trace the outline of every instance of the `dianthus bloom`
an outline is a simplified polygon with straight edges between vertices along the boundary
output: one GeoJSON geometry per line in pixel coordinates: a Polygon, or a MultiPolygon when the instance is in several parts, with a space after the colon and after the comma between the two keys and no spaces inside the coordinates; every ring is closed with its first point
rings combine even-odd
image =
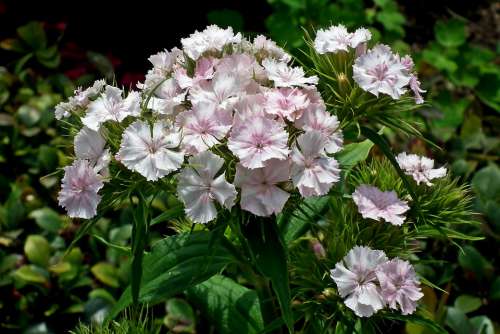
{"type": "Polygon", "coordinates": [[[299,89],[295,88],[279,88],[281,89],[268,91],[265,95],[267,99],[265,110],[272,115],[277,115],[283,118],[292,121],[296,119],[301,118],[304,111],[309,105],[309,100],[306,94],[299,89]]]}
{"type": "Polygon", "coordinates": [[[184,51],[191,59],[196,60],[203,54],[208,51],[222,51],[224,46],[229,44],[240,43],[241,41],[241,34],[239,33],[235,35],[231,27],[223,30],[215,25],[211,25],[201,32],[196,31],[187,38],[181,39],[184,51]]]}
{"type": "Polygon", "coordinates": [[[314,76],[306,77],[303,69],[299,67],[292,67],[288,66],[285,62],[280,62],[273,59],[263,59],[262,65],[265,69],[269,79],[273,81],[276,87],[306,87],[309,85],[315,85],[318,81],[318,77],[314,76]]]}
{"type": "Polygon", "coordinates": [[[74,96],[70,97],[68,101],[60,102],[55,108],[55,117],[59,120],[68,117],[79,108],[85,108],[90,103],[92,98],[94,98],[99,95],[106,84],[104,80],[101,79],[94,82],[93,85],[84,90],[80,87],[74,91],[74,96]]]}
{"type": "Polygon", "coordinates": [[[109,149],[105,149],[106,142],[100,133],[92,130],[86,127],[83,127],[74,138],[74,145],[75,155],[77,159],[88,160],[90,164],[96,172],[99,172],[106,169],[111,159],[111,155],[109,149]]]}
{"type": "Polygon", "coordinates": [[[396,258],[379,265],[376,270],[376,275],[380,284],[381,292],[384,302],[388,304],[391,309],[400,309],[403,315],[408,315],[415,312],[417,305],[417,301],[423,297],[416,274],[412,265],[407,261],[396,258]]]}
{"type": "Polygon", "coordinates": [[[372,250],[371,248],[362,246],[356,246],[348,252],[341,262],[336,264],[335,269],[331,270],[331,277],[335,282],[337,286],[339,294],[344,300],[345,305],[354,311],[357,316],[364,317],[369,317],[384,307],[384,302],[380,293],[380,289],[377,285],[377,277],[375,271],[378,265],[387,261],[387,258],[384,252],[379,250],[372,250]]]}
{"type": "Polygon", "coordinates": [[[377,45],[366,53],[357,58],[353,66],[353,77],[357,84],[363,89],[377,96],[381,93],[389,95],[394,99],[399,99],[406,91],[405,87],[410,83],[410,76],[405,67],[400,61],[399,58],[394,55],[389,47],[385,45],[377,45]]]}
{"type": "Polygon", "coordinates": [[[180,168],[184,160],[184,153],[176,151],[180,144],[181,138],[180,132],[174,127],[166,121],[159,121],[154,124],[152,130],[148,123],[143,121],[136,121],[127,127],[123,134],[122,141],[117,156],[117,160],[130,169],[136,171],[145,177],[149,181],[154,181],[180,168]]]}
{"type": "Polygon", "coordinates": [[[189,158],[189,166],[185,167],[179,175],[177,191],[180,198],[185,205],[185,209],[187,216],[197,223],[206,223],[216,218],[217,214],[217,210],[214,204],[215,201],[229,210],[233,205],[237,194],[234,186],[226,181],[224,172],[216,178],[216,175],[223,166],[224,160],[211,152],[205,151],[189,158]]]}
{"type": "Polygon", "coordinates": [[[406,201],[399,200],[396,193],[393,191],[381,191],[376,187],[365,185],[360,185],[352,195],[352,197],[358,208],[359,213],[365,218],[373,219],[378,221],[382,219],[394,225],[402,225],[405,219],[404,213],[410,209],[406,201]]]}
{"type": "Polygon", "coordinates": [[[371,34],[366,28],[359,28],[353,33],[349,33],[346,27],[340,24],[336,26],[332,26],[327,29],[318,29],[314,43],[314,47],[318,53],[323,54],[330,52],[333,53],[340,51],[349,51],[350,48],[355,48],[362,43],[364,43],[371,39],[371,34]]]}
{"type": "Polygon", "coordinates": [[[102,179],[97,173],[87,160],[75,160],[73,164],[64,168],[64,176],[62,180],[62,185],[58,197],[59,205],[66,209],[68,216],[75,218],[81,218],[88,219],[94,217],[97,213],[97,206],[101,199],[98,191],[104,186],[102,179]]]}
{"type": "Polygon", "coordinates": [[[413,154],[408,154],[404,152],[397,155],[396,159],[401,169],[408,175],[412,176],[417,184],[424,183],[429,186],[432,186],[431,180],[436,178],[440,178],[446,176],[447,170],[443,167],[434,169],[434,160],[430,159],[426,157],[421,157],[417,155],[413,154]]]}

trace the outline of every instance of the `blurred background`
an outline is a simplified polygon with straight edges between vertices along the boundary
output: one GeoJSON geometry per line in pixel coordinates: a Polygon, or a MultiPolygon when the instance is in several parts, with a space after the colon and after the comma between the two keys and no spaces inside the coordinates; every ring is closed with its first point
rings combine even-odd
{"type": "MultiPolygon", "coordinates": [[[[85,86],[102,77],[126,87],[135,87],[150,66],[147,58],[153,53],[179,45],[181,38],[210,24],[232,27],[248,36],[266,34],[299,58],[303,44],[301,27],[310,30],[341,23],[351,29],[361,26],[369,27],[376,41],[389,44],[401,54],[409,53],[414,57],[429,105],[416,115],[426,136],[443,149],[439,151],[416,139],[389,136],[397,150],[406,150],[434,157],[441,164],[446,163],[452,174],[462,182],[469,182],[475,198],[474,207],[482,224],[472,231],[457,231],[486,237],[481,242],[454,244],[435,241],[422,256],[428,261],[418,270],[442,290],[426,288],[424,302],[433,317],[453,334],[499,333],[500,283],[500,170],[498,166],[500,153],[500,5],[499,1],[379,0],[288,0],[224,1],[143,1],[130,3],[114,1],[0,1],[0,333],[61,333],[76,328],[79,322],[87,323],[100,321],[128,283],[128,255],[119,248],[107,247],[103,240],[125,247],[130,243],[130,211],[124,210],[102,220],[63,258],[81,223],[66,218],[56,202],[60,175],[52,172],[68,163],[68,151],[63,127],[54,120],[53,107],[71,95],[76,87],[85,86]]],[[[175,298],[151,310],[152,322],[162,332],[187,333],[209,333],[210,324],[183,298],[175,298]]],[[[416,326],[395,327],[391,332],[417,334],[429,333],[416,326]]],[[[166,229],[157,233],[173,233],[166,229]]]]}

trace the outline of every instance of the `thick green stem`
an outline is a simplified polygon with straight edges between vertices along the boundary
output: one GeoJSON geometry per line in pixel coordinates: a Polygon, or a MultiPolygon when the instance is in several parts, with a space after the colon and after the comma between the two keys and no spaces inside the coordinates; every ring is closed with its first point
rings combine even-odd
{"type": "MultiPolygon", "coordinates": [[[[262,316],[264,322],[264,326],[266,327],[272,324],[275,320],[280,318],[279,310],[275,304],[274,300],[273,293],[270,287],[269,280],[264,277],[256,275],[255,283],[255,287],[259,300],[260,307],[262,316]]],[[[277,329],[277,330],[269,332],[272,333],[281,333],[281,330],[277,329]]]]}

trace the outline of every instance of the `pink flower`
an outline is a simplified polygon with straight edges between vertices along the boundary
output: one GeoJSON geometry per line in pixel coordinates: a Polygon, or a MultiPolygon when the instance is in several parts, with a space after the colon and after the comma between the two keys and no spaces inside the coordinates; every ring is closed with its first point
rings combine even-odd
{"type": "Polygon", "coordinates": [[[262,61],[262,65],[265,69],[266,72],[269,79],[273,81],[276,87],[306,87],[309,85],[316,85],[318,82],[318,77],[316,76],[305,77],[304,70],[300,67],[292,67],[288,66],[285,62],[279,62],[271,58],[267,58],[262,61]]]}
{"type": "Polygon", "coordinates": [[[412,59],[410,55],[406,55],[400,59],[401,64],[404,66],[405,70],[409,72],[413,71],[414,65],[413,59],[412,59]]]}
{"type": "Polygon", "coordinates": [[[74,138],[74,149],[76,158],[80,160],[87,160],[97,173],[101,172],[101,175],[107,176],[107,168],[111,159],[111,155],[109,149],[105,149],[106,142],[100,133],[92,130],[86,127],[83,127],[74,138]]]}
{"type": "Polygon", "coordinates": [[[343,260],[336,264],[335,269],[331,270],[331,277],[335,282],[337,286],[339,295],[343,298],[345,298],[344,302],[346,306],[353,310],[358,317],[369,317],[384,307],[384,303],[379,288],[376,284],[377,277],[375,271],[378,265],[387,261],[387,258],[384,252],[379,250],[372,250],[371,248],[363,246],[357,246],[350,250],[343,260]]]}
{"type": "Polygon", "coordinates": [[[183,91],[174,78],[170,78],[160,83],[153,87],[154,93],[149,99],[148,104],[148,108],[151,109],[157,113],[164,115],[172,115],[177,113],[180,105],[182,104],[185,99],[186,93],[187,92],[183,91]]]}
{"type": "Polygon", "coordinates": [[[233,73],[240,77],[241,82],[248,82],[254,78],[261,80],[265,79],[265,73],[263,68],[259,64],[253,56],[243,53],[237,53],[232,55],[224,57],[220,61],[217,66],[217,73],[233,73]]]}
{"type": "Polygon", "coordinates": [[[290,172],[290,164],[288,160],[281,160],[273,159],[266,162],[266,167],[254,169],[248,169],[239,164],[237,166],[234,184],[241,189],[241,199],[240,204],[242,209],[259,216],[269,216],[273,214],[277,214],[281,212],[290,195],[285,191],[278,187],[277,184],[289,180],[290,172]]]}
{"type": "Polygon", "coordinates": [[[410,76],[410,80],[409,85],[415,96],[415,102],[416,104],[420,104],[424,103],[424,99],[420,93],[425,93],[426,91],[422,89],[421,90],[420,84],[421,84],[416,75],[415,74],[411,74],[410,76]]]}
{"type": "Polygon", "coordinates": [[[116,159],[121,162],[128,168],[141,174],[149,181],[155,181],[180,168],[184,160],[184,153],[176,151],[181,141],[181,133],[167,121],[158,121],[154,123],[152,129],[147,122],[137,120],[126,128],[123,134],[119,152],[117,154],[116,159]]]}
{"type": "Polygon", "coordinates": [[[180,39],[185,53],[194,60],[196,60],[204,53],[208,51],[223,51],[224,46],[241,42],[241,33],[234,35],[232,28],[222,29],[215,25],[211,25],[201,32],[196,31],[187,38],[180,39]]]}
{"type": "Polygon", "coordinates": [[[381,218],[394,225],[402,225],[405,219],[404,213],[410,209],[406,201],[399,200],[396,193],[393,191],[386,191],[384,192],[375,187],[366,185],[360,185],[352,195],[352,197],[358,208],[359,213],[361,214],[363,218],[368,218],[380,221],[381,218]]]}
{"type": "Polygon", "coordinates": [[[325,152],[331,154],[335,153],[341,150],[343,145],[343,137],[337,117],[328,113],[325,109],[324,104],[310,104],[308,108],[304,112],[301,118],[297,119],[295,122],[296,127],[307,132],[312,131],[317,131],[321,133],[326,140],[325,148],[325,152]]]}
{"type": "Polygon", "coordinates": [[[102,179],[90,165],[87,160],[75,160],[73,164],[64,168],[65,173],[62,182],[61,190],[58,196],[59,205],[66,209],[68,216],[75,218],[81,218],[88,219],[94,217],[97,213],[97,206],[101,199],[97,192],[104,186],[102,179]]]}
{"type": "Polygon", "coordinates": [[[309,104],[308,96],[299,89],[295,88],[280,88],[278,89],[272,89],[266,92],[265,95],[267,99],[265,106],[265,111],[272,115],[277,115],[285,119],[285,118],[291,121],[301,117],[304,110],[309,104]]]}
{"type": "Polygon", "coordinates": [[[80,87],[74,91],[74,96],[70,97],[68,101],[62,102],[55,106],[55,116],[58,120],[69,117],[75,111],[80,108],[86,108],[93,98],[97,97],[102,91],[106,85],[106,81],[102,79],[94,82],[93,85],[84,90],[80,87]]]}
{"type": "Polygon", "coordinates": [[[231,113],[223,110],[219,110],[211,103],[202,102],[194,105],[191,110],[180,113],[176,119],[176,125],[182,129],[183,134],[182,147],[189,154],[195,154],[206,150],[219,142],[224,138],[231,128],[232,124],[232,117],[231,113]]]}
{"type": "Polygon", "coordinates": [[[322,134],[316,131],[311,131],[303,134],[298,137],[295,145],[292,151],[291,157],[292,161],[292,167],[291,171],[293,183],[299,190],[300,194],[304,197],[319,196],[328,193],[333,184],[339,180],[340,172],[337,161],[323,154],[326,142],[322,134]]]}
{"type": "Polygon", "coordinates": [[[214,201],[230,210],[233,205],[237,194],[234,186],[226,181],[224,172],[216,178],[216,175],[223,166],[224,160],[209,151],[206,151],[189,158],[189,166],[186,167],[179,173],[177,191],[179,198],[184,202],[186,215],[195,222],[204,224],[216,218],[217,212],[214,201]]]}
{"type": "Polygon", "coordinates": [[[378,97],[379,93],[390,95],[394,99],[399,99],[402,94],[406,92],[405,87],[410,82],[410,77],[406,70],[397,57],[393,54],[388,46],[384,45],[377,45],[366,53],[357,58],[353,66],[353,77],[356,82],[362,89],[371,93],[378,97]]]}
{"type": "Polygon", "coordinates": [[[264,167],[266,161],[275,158],[279,160],[283,160],[287,158],[289,151],[287,145],[288,135],[284,128],[283,124],[273,120],[260,116],[254,116],[246,120],[246,124],[237,127],[232,129],[228,142],[228,148],[239,158],[241,163],[244,167],[252,169],[264,167]]]}
{"type": "Polygon", "coordinates": [[[209,57],[204,57],[197,60],[194,75],[193,77],[188,76],[185,68],[180,67],[174,70],[174,77],[179,86],[183,89],[190,88],[197,83],[202,80],[207,80],[212,79],[215,71],[215,66],[219,60],[215,58],[209,57]]]}
{"type": "Polygon", "coordinates": [[[233,72],[227,73],[216,73],[211,81],[205,80],[201,80],[190,89],[190,99],[192,104],[196,104],[206,102],[214,104],[219,108],[225,109],[229,111],[237,101],[239,96],[243,93],[248,82],[242,80],[242,79],[238,74],[233,72]]]}
{"type": "Polygon", "coordinates": [[[401,169],[408,175],[412,176],[416,183],[419,184],[422,182],[428,186],[432,186],[431,180],[437,178],[441,178],[445,176],[447,172],[445,167],[434,169],[434,160],[430,159],[426,157],[421,157],[417,155],[413,154],[408,154],[404,152],[397,155],[396,159],[401,169]]]}
{"type": "Polygon", "coordinates": [[[258,35],[253,42],[253,47],[255,51],[262,54],[262,58],[273,58],[283,62],[287,63],[291,60],[291,56],[288,54],[273,41],[268,39],[262,35],[258,35]]]}
{"type": "Polygon", "coordinates": [[[148,59],[153,66],[154,71],[160,74],[164,75],[168,75],[173,69],[174,65],[178,63],[179,59],[183,57],[182,50],[174,48],[170,51],[166,50],[156,53],[158,54],[151,55],[148,59]]]}
{"type": "Polygon", "coordinates": [[[348,51],[352,48],[355,48],[371,39],[371,35],[370,31],[364,28],[359,28],[353,33],[349,33],[345,26],[340,24],[336,26],[332,26],[326,30],[322,29],[318,30],[314,42],[315,49],[319,54],[332,53],[340,51],[348,51]]]}
{"type": "Polygon", "coordinates": [[[381,291],[384,302],[388,304],[391,309],[400,309],[403,315],[408,315],[415,312],[417,305],[417,301],[424,296],[420,288],[420,284],[418,280],[413,266],[407,261],[396,258],[379,265],[376,270],[376,275],[380,283],[381,291]]]}

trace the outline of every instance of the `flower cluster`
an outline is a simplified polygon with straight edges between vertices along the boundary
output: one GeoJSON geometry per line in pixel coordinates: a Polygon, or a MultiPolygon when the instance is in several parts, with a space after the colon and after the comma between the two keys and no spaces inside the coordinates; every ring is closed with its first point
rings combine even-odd
{"type": "Polygon", "coordinates": [[[290,65],[291,57],[273,42],[259,35],[252,42],[233,32],[231,28],[223,29],[216,26],[210,26],[181,40],[182,49],[165,50],[148,58],[153,66],[142,83],[138,84],[139,91],[132,91],[126,94],[119,88],[96,83],[92,89],[92,98],[76,107],[58,106],[60,117],[76,116],[80,118],[83,125],[82,131],[94,138],[75,138],[75,170],[67,168],[63,180],[60,202],[72,217],[90,218],[94,215],[100,198],[98,193],[107,177],[107,163],[116,163],[142,175],[149,181],[156,181],[167,176],[173,176],[177,183],[177,194],[184,204],[186,215],[195,222],[206,223],[217,217],[217,206],[230,209],[238,202],[242,209],[260,216],[268,216],[281,212],[289,197],[292,184],[303,197],[325,195],[339,179],[340,170],[337,161],[330,155],[342,149],[343,140],[338,119],[328,112],[316,88],[318,77],[305,75],[304,69],[290,65]],[[119,150],[112,153],[103,139],[108,123],[118,124],[122,129],[119,150]],[[74,208],[83,203],[86,208],[83,212],[74,208]]]}
{"type": "Polygon", "coordinates": [[[331,270],[331,277],[336,284],[340,295],[344,300],[345,305],[354,311],[357,316],[364,317],[369,317],[388,305],[390,309],[400,310],[403,315],[411,314],[416,311],[417,301],[424,296],[420,288],[420,284],[413,267],[409,262],[396,258],[389,260],[383,251],[363,246],[357,246],[350,250],[343,260],[336,264],[335,269],[331,270]]]}
{"type": "Polygon", "coordinates": [[[407,55],[401,58],[399,55],[393,53],[389,46],[381,44],[376,45],[371,49],[367,51],[367,42],[371,39],[371,35],[370,31],[364,28],[359,28],[353,33],[348,32],[345,26],[344,25],[333,26],[325,30],[320,29],[317,33],[314,43],[315,50],[320,54],[343,52],[348,52],[352,49],[355,49],[356,58],[353,65],[353,78],[358,85],[364,90],[373,94],[378,97],[380,93],[390,95],[394,99],[399,99],[402,95],[406,93],[408,86],[415,96],[415,103],[420,104],[424,102],[421,93],[426,92],[420,87],[420,83],[414,69],[414,63],[411,56],[407,55]]]}

